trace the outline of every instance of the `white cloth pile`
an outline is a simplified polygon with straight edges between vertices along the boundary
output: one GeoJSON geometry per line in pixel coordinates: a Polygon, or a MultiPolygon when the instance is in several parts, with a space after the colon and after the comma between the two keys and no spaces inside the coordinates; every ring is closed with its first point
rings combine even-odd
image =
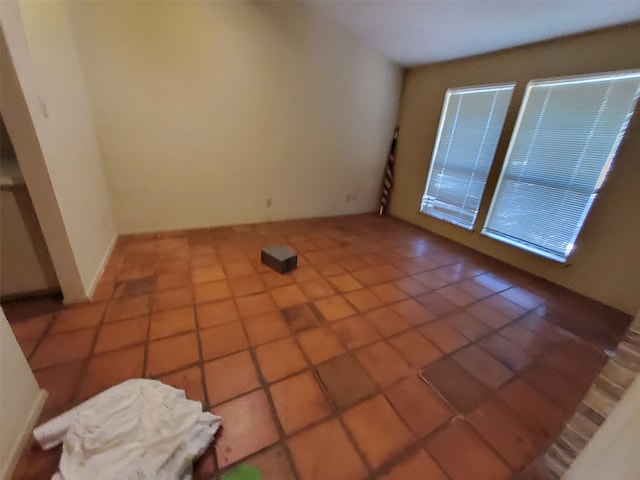
{"type": "Polygon", "coordinates": [[[36,428],[32,434],[44,449],[49,449],[63,442],[63,449],[58,471],[51,480],[148,479],[191,479],[193,461],[201,455],[211,442],[220,424],[220,417],[202,411],[202,403],[186,399],[184,391],[176,389],[155,380],[143,379],[132,379],[110,388],[70,410],[36,428]]]}

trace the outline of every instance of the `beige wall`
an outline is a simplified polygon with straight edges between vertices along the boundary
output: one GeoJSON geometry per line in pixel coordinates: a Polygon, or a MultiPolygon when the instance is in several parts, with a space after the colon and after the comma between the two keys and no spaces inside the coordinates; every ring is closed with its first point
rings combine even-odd
{"type": "Polygon", "coordinates": [[[396,169],[396,179],[391,205],[391,214],[578,292],[629,313],[635,313],[640,305],[636,287],[640,282],[640,218],[637,211],[640,200],[640,117],[636,115],[630,126],[611,173],[579,237],[577,248],[568,266],[560,265],[490,239],[480,234],[526,84],[530,79],[640,68],[640,23],[632,25],[462,60],[410,69],[406,72],[399,114],[400,131],[396,169]],[[475,231],[470,232],[419,213],[420,200],[423,192],[446,88],[490,84],[500,82],[516,82],[516,86],[494,164],[486,188],[475,231]]]}
{"type": "Polygon", "coordinates": [[[0,308],[0,479],[10,478],[10,473],[21,450],[39,413],[44,397],[8,323],[2,310],[0,308]]]}
{"type": "Polygon", "coordinates": [[[60,2],[24,2],[4,1],[1,14],[2,29],[11,60],[3,58],[3,85],[2,112],[39,219],[67,302],[82,301],[90,294],[116,235],[116,231],[82,71],[78,59],[65,5],[60,2]]]}
{"type": "Polygon", "coordinates": [[[18,4],[14,2],[4,2],[0,11],[2,28],[0,59],[2,63],[0,70],[1,86],[0,90],[2,115],[10,134],[17,155],[21,160],[21,171],[30,188],[30,195],[54,265],[66,301],[80,301],[86,295],[71,246],[44,156],[43,150],[34,125],[43,119],[37,115],[38,103],[37,84],[22,22],[22,18],[18,4]],[[10,42],[12,46],[11,53],[8,46],[10,42]]]}
{"type": "Polygon", "coordinates": [[[53,290],[59,286],[55,271],[29,195],[24,185],[17,185],[10,188],[3,188],[0,194],[0,297],[53,290]]]}
{"type": "Polygon", "coordinates": [[[109,181],[119,231],[135,232],[342,214],[375,210],[386,154],[394,126],[401,76],[399,69],[323,18],[309,12],[302,2],[69,2],[68,7],[93,106],[99,142],[109,181]]]}

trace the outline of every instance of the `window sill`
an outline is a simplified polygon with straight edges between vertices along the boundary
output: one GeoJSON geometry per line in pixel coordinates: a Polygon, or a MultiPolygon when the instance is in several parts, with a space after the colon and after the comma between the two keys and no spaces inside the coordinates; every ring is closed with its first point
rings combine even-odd
{"type": "Polygon", "coordinates": [[[553,261],[555,263],[564,266],[569,266],[569,257],[564,257],[537,249],[534,247],[529,247],[518,242],[491,232],[490,231],[482,230],[481,234],[499,242],[509,245],[518,249],[532,254],[538,257],[553,261]]]}
{"type": "Polygon", "coordinates": [[[426,216],[446,223],[463,229],[469,231],[473,232],[473,226],[469,226],[461,224],[451,220],[444,216],[437,215],[433,213],[424,211],[420,208],[418,212],[426,216]]]}

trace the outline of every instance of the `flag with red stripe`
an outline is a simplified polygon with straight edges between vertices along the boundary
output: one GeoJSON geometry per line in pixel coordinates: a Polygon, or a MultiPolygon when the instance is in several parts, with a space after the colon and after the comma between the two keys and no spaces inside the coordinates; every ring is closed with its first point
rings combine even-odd
{"type": "Polygon", "coordinates": [[[390,200],[390,196],[393,185],[394,175],[394,168],[396,147],[399,128],[396,126],[393,136],[388,156],[385,170],[382,184],[379,215],[383,215],[387,212],[390,200]]]}

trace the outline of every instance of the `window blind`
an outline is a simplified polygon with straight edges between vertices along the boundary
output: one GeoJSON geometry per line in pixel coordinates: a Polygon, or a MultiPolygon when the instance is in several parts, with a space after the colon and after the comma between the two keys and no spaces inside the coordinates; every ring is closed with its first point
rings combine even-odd
{"type": "Polygon", "coordinates": [[[625,72],[585,77],[529,82],[527,87],[483,233],[491,237],[556,261],[564,262],[573,250],[577,237],[592,204],[605,178],[635,107],[640,86],[640,72],[625,72]]]}
{"type": "Polygon", "coordinates": [[[514,86],[514,84],[506,85],[453,89],[447,89],[431,162],[420,210],[424,213],[471,230],[475,221],[489,171],[493,160],[514,86]]]}

